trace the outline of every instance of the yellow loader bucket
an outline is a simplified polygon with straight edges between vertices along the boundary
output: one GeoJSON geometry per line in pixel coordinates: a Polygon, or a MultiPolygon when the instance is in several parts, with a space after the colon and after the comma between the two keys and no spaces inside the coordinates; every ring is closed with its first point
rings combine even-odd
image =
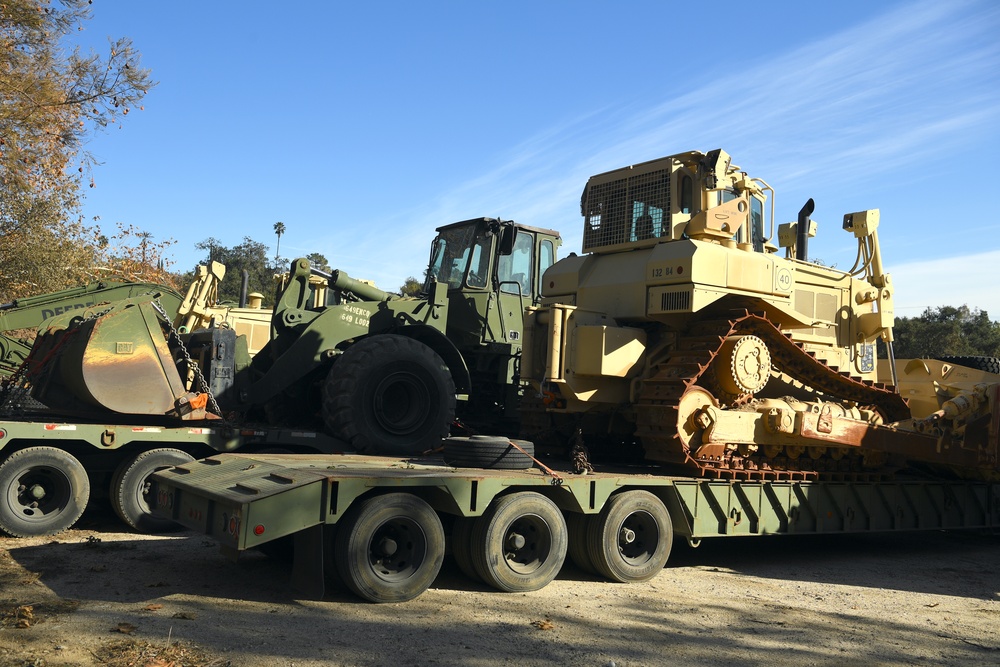
{"type": "Polygon", "coordinates": [[[115,413],[138,415],[173,415],[183,419],[216,418],[205,413],[206,395],[188,391],[180,375],[165,334],[165,324],[150,300],[132,299],[110,306],[103,314],[50,321],[49,327],[38,339],[29,358],[28,378],[32,385],[32,395],[53,410],[74,412],[96,407],[115,413]]]}

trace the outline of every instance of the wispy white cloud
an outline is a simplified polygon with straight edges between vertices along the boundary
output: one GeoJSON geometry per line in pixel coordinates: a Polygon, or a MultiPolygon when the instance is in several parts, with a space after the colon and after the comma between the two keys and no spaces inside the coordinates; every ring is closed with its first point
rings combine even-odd
{"type": "MultiPolygon", "coordinates": [[[[725,147],[738,162],[752,160],[752,174],[763,176],[778,188],[778,219],[791,219],[805,198],[820,190],[825,198],[825,221],[857,208],[858,190],[877,191],[880,183],[891,181],[904,188],[906,176],[933,165],[965,177],[984,165],[963,165],[954,155],[986,135],[996,140],[1000,118],[1000,5],[985,1],[939,3],[928,0],[899,7],[862,24],[761,62],[741,63],[737,54],[714,70],[702,69],[712,82],[691,88],[667,90],[648,107],[607,106],[586,111],[521,142],[496,159],[494,169],[474,176],[419,208],[395,217],[392,232],[373,239],[370,230],[360,230],[346,239],[356,271],[393,288],[408,274],[418,273],[434,226],[477,215],[497,215],[563,231],[568,251],[580,247],[579,195],[589,175],[683,150],[725,147]]],[[[817,246],[821,255],[853,253],[851,238],[830,235],[817,246]]],[[[988,303],[971,298],[955,295],[972,305],[988,303]]],[[[897,285],[917,272],[900,274],[897,285]]]]}
{"type": "Polygon", "coordinates": [[[993,320],[1000,320],[1000,292],[997,288],[997,280],[1000,273],[1000,249],[963,256],[899,264],[891,269],[893,283],[896,287],[895,310],[897,316],[913,317],[919,315],[927,308],[931,307],[967,305],[988,312],[993,320]]]}

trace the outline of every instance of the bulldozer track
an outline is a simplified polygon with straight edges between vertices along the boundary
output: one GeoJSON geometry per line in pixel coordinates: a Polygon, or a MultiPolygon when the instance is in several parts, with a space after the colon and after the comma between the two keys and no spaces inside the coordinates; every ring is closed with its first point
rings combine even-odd
{"type": "MultiPolygon", "coordinates": [[[[887,422],[905,419],[910,415],[905,402],[893,389],[882,384],[852,378],[848,373],[827,365],[765,317],[759,314],[743,311],[725,319],[706,320],[694,324],[673,349],[656,367],[653,375],[642,383],[636,405],[636,436],[640,439],[648,457],[666,463],[696,470],[705,477],[753,479],[804,479],[818,476],[817,469],[801,468],[799,463],[775,460],[751,463],[748,457],[719,460],[697,459],[678,435],[681,399],[697,385],[717,396],[718,390],[709,371],[725,340],[730,336],[751,334],[759,337],[768,345],[774,368],[833,399],[850,401],[862,406],[874,407],[887,422]]],[[[748,397],[738,397],[734,403],[740,403],[748,397]]]]}

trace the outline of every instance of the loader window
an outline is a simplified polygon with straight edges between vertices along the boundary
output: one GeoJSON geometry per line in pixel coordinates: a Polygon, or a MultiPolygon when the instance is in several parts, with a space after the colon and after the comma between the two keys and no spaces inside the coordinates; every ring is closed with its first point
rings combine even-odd
{"type": "Polygon", "coordinates": [[[456,289],[462,286],[477,230],[474,225],[452,229],[447,229],[441,232],[433,244],[431,258],[428,270],[428,277],[434,277],[438,282],[447,283],[450,289],[456,289]]]}
{"type": "Polygon", "coordinates": [[[476,288],[486,288],[489,270],[490,250],[490,238],[480,237],[472,249],[472,256],[469,265],[469,270],[466,283],[469,287],[476,288]]]}
{"type": "Polygon", "coordinates": [[[532,286],[533,244],[532,237],[528,232],[518,231],[513,251],[510,255],[500,257],[498,263],[498,277],[501,283],[501,292],[517,294],[519,288],[521,294],[530,295],[532,286]]]}
{"type": "Polygon", "coordinates": [[[554,243],[550,240],[543,240],[540,246],[539,276],[542,276],[547,269],[554,263],[554,243]]]}

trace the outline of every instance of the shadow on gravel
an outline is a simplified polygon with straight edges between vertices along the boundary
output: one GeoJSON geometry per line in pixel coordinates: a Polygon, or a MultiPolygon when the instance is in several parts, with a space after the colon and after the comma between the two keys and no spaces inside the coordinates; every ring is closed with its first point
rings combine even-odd
{"type": "Polygon", "coordinates": [[[340,664],[385,664],[395,656],[406,656],[407,664],[623,664],[630,665],[743,663],[784,665],[838,661],[896,663],[979,664],[1000,654],[995,642],[961,636],[957,630],[886,618],[860,619],[852,601],[832,597],[816,609],[795,608],[763,598],[676,597],[670,593],[682,587],[684,577],[752,577],[790,582],[811,582],[868,588],[875,597],[884,589],[966,597],[972,607],[997,598],[995,564],[1000,558],[1000,539],[967,533],[931,533],[866,536],[789,537],[706,540],[697,550],[678,543],[667,569],[649,584],[614,585],[601,582],[568,564],[558,579],[572,585],[550,599],[538,594],[501,595],[463,577],[449,558],[433,589],[408,604],[371,605],[338,590],[322,601],[301,600],[289,587],[289,565],[251,551],[235,565],[221,555],[215,542],[189,532],[157,537],[123,535],[111,518],[89,515],[81,527],[36,547],[8,544],[11,557],[60,598],[81,601],[74,615],[97,614],[119,602],[106,626],[122,623],[134,628],[137,637],[158,641],[170,637],[194,641],[217,654],[252,656],[260,664],[307,660],[340,664]],[[584,607],[603,609],[599,621],[581,612],[584,607]]]}
{"type": "MultiPolygon", "coordinates": [[[[1000,561],[1000,538],[977,533],[936,531],[904,534],[725,538],[706,540],[696,549],[677,541],[663,576],[683,577],[686,568],[792,582],[808,582],[947,595],[983,600],[1000,600],[994,565],[1000,561]]],[[[189,532],[129,539],[112,513],[89,512],[76,530],[57,536],[45,545],[9,548],[12,557],[61,597],[89,597],[117,601],[139,601],[176,593],[253,601],[289,602],[302,597],[290,588],[291,562],[254,551],[244,552],[236,563],[223,556],[214,540],[189,532]]],[[[447,591],[492,592],[485,584],[465,578],[449,556],[432,588],[447,591]]],[[[557,579],[588,585],[607,583],[583,571],[568,561],[557,579]]],[[[326,601],[359,602],[332,577],[328,580],[326,601]]]]}
{"type": "Polygon", "coordinates": [[[725,570],[736,574],[794,582],[799,581],[934,594],[943,594],[986,600],[1000,600],[1000,589],[991,563],[1000,562],[1000,537],[973,531],[929,531],[889,534],[755,537],[706,539],[695,549],[685,543],[675,544],[667,569],[688,567],[725,570]]]}

